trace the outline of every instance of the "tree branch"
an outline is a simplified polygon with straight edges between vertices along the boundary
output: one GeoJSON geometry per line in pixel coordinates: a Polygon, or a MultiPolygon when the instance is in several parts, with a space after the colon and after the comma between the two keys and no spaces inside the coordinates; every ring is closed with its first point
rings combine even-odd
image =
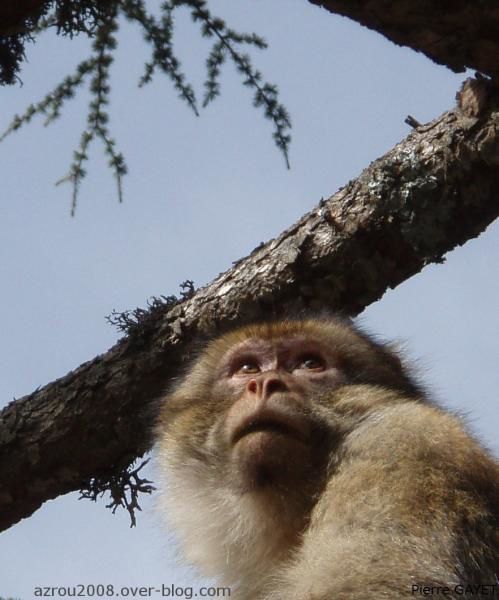
{"type": "Polygon", "coordinates": [[[350,18],[369,28],[377,31],[397,44],[410,47],[423,53],[437,63],[445,65],[455,72],[464,72],[468,67],[495,78],[499,77],[499,12],[496,0],[484,0],[480,2],[470,2],[466,0],[448,0],[441,3],[430,0],[357,0],[308,0],[313,4],[319,5],[330,11],[350,18]]]}
{"type": "Polygon", "coordinates": [[[449,111],[428,125],[421,126],[383,157],[374,162],[355,180],[326,200],[275,239],[262,245],[189,299],[173,308],[156,306],[134,333],[116,344],[113,348],[58,380],[7,406],[0,414],[0,531],[34,512],[44,501],[81,487],[90,479],[109,477],[151,447],[151,428],[157,399],[190,354],[194,337],[224,329],[230,324],[307,307],[330,309],[353,315],[431,262],[441,262],[445,253],[482,232],[499,213],[499,110],[484,107],[479,117],[466,116],[461,110],[449,111]]]}

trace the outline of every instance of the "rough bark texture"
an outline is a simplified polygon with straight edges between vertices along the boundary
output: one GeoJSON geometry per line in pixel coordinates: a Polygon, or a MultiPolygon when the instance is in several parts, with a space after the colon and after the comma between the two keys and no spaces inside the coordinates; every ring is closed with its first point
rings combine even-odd
{"type": "Polygon", "coordinates": [[[167,311],[155,310],[135,335],[119,342],[112,349],[58,380],[7,406],[0,414],[0,530],[35,511],[46,500],[79,488],[88,477],[108,475],[150,447],[154,401],[188,355],[193,337],[225,328],[232,320],[243,321],[275,312],[280,315],[300,307],[329,308],[353,315],[430,262],[439,262],[447,251],[477,235],[499,214],[499,112],[481,104],[479,117],[465,116],[474,113],[473,87],[461,96],[463,110],[450,111],[430,124],[418,128],[386,155],[370,165],[363,173],[275,239],[263,245],[181,305],[167,311]]]}
{"type": "Polygon", "coordinates": [[[499,74],[499,3],[495,0],[485,0],[478,2],[466,0],[399,0],[395,1],[391,0],[308,0],[313,4],[322,6],[331,12],[345,16],[381,33],[393,42],[422,52],[436,62],[447,66],[456,72],[462,72],[468,67],[497,78],[499,74]]]}

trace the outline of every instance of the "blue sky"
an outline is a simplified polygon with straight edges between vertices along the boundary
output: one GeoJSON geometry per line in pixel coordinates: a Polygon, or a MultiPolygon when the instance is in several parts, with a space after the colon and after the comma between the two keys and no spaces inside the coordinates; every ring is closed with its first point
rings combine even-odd
{"type": "MultiPolygon", "coordinates": [[[[260,243],[273,237],[410,133],[403,119],[409,114],[424,123],[451,107],[464,74],[455,75],[413,51],[395,46],[377,34],[301,0],[211,0],[210,7],[237,30],[258,32],[270,42],[269,50],[252,52],[253,60],[266,79],[276,83],[294,122],[290,172],[271,141],[272,126],[252,104],[252,98],[229,63],[222,78],[222,96],[197,118],[177,97],[168,80],[160,75],[147,88],[136,89],[148,51],[136,29],[123,23],[112,78],[111,129],[131,171],[124,181],[124,204],[118,204],[114,181],[99,143],[92,143],[87,178],[82,182],[76,218],[70,218],[71,188],[53,185],[66,173],[85,122],[88,96],[85,91],[66,106],[62,118],[47,129],[37,120],[0,143],[0,164],[3,196],[0,205],[0,272],[1,298],[0,405],[28,393],[109,348],[120,336],[103,318],[112,311],[144,306],[151,295],[178,293],[178,284],[188,278],[203,286],[260,243]]],[[[467,416],[471,429],[499,455],[498,425],[499,286],[496,265],[499,247],[499,226],[494,224],[479,238],[447,255],[447,263],[430,267],[386,295],[362,314],[359,322],[382,338],[399,340],[441,403],[467,416]]],[[[154,498],[144,504],[138,527],[130,530],[126,515],[113,515],[100,503],[78,502],[75,493],[45,504],[36,514],[0,535],[0,595],[31,599],[35,586],[110,583],[118,587],[129,585],[194,584],[195,574],[176,564],[174,542],[154,511],[154,498]]],[[[42,97],[84,57],[89,45],[83,40],[68,41],[46,33],[28,52],[28,61],[22,72],[23,87],[3,88],[0,128],[8,127],[10,116],[42,97]]],[[[185,11],[179,13],[176,46],[186,72],[201,96],[207,45],[185,11]]]]}

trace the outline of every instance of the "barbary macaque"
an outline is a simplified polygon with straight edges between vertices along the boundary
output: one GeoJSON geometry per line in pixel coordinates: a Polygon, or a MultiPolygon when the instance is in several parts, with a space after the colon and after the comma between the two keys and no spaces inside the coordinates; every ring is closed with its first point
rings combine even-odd
{"type": "Polygon", "coordinates": [[[339,318],[320,318],[282,321],[246,326],[211,342],[180,384],[165,398],[158,424],[158,463],[167,483],[161,503],[187,561],[232,590],[231,597],[241,600],[328,600],[391,599],[426,596],[461,597],[499,594],[499,502],[499,465],[465,430],[459,419],[435,405],[411,378],[395,353],[339,318]]]}

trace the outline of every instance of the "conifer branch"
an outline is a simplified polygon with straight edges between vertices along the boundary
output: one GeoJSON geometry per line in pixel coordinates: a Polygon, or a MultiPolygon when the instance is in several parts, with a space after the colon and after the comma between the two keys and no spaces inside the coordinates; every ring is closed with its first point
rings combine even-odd
{"type": "Polygon", "coordinates": [[[44,124],[48,125],[60,117],[65,102],[76,94],[78,88],[89,78],[92,98],[87,117],[87,122],[67,175],[56,184],[69,181],[72,185],[71,216],[75,214],[80,186],[86,174],[84,166],[88,158],[88,148],[93,138],[100,138],[116,178],[119,202],[123,200],[122,179],[128,170],[123,156],[117,149],[108,127],[109,116],[107,110],[110,92],[110,69],[117,44],[115,35],[120,14],[141,27],[146,41],[152,48],[152,54],[139,81],[139,87],[149,83],[157,70],[163,71],[171,80],[180,97],[198,115],[197,101],[193,87],[187,81],[173,47],[174,22],[173,15],[175,10],[183,6],[189,9],[194,22],[200,22],[202,35],[215,40],[206,60],[207,71],[204,89],[203,108],[220,95],[220,80],[221,68],[229,56],[243,77],[243,84],[254,90],[253,105],[263,107],[265,116],[274,122],[273,137],[289,168],[289,153],[291,120],[284,106],[278,102],[278,87],[262,80],[262,75],[252,64],[250,56],[239,52],[239,46],[245,44],[264,50],[267,46],[266,41],[254,33],[239,33],[227,26],[224,20],[211,14],[205,0],[166,0],[161,4],[159,18],[147,12],[144,0],[109,0],[105,3],[95,0],[82,0],[77,9],[73,3],[56,2],[51,12],[44,11],[31,26],[31,34],[56,27],[59,33],[72,36],[81,33],[93,38],[92,55],[80,63],[73,74],[68,76],[40,101],[30,105],[20,116],[16,114],[0,138],[0,143],[11,133],[29,122],[38,114],[45,116],[44,124]]]}

